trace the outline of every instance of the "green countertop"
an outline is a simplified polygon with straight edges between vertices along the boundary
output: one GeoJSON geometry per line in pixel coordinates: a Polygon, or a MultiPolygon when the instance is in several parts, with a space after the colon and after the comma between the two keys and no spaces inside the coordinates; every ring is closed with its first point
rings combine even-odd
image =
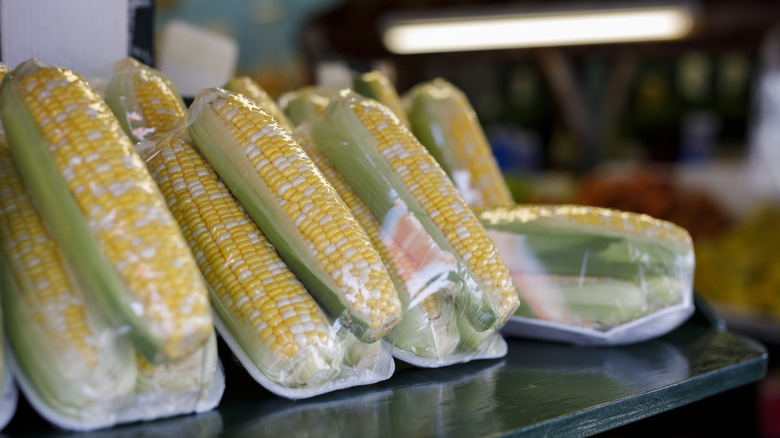
{"type": "Polygon", "coordinates": [[[501,360],[478,361],[439,369],[417,369],[400,364],[396,373],[390,380],[370,386],[353,388],[306,400],[290,401],[274,396],[256,384],[223,353],[228,387],[219,410],[209,413],[121,427],[89,434],[71,434],[55,431],[23,405],[20,418],[15,418],[4,433],[7,437],[58,436],[121,437],[245,437],[318,437],[323,436],[356,437],[380,436],[408,438],[439,436],[447,437],[506,436],[585,436],[595,434],[759,380],[766,374],[767,357],[765,348],[753,340],[728,332],[707,314],[698,311],[691,319],[675,331],[655,340],[624,347],[592,348],[514,339],[509,339],[509,354],[501,360]]]}

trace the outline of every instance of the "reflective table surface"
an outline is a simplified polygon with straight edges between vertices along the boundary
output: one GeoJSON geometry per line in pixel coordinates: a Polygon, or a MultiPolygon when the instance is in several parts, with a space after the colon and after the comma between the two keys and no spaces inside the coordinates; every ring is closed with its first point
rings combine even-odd
{"type": "Polygon", "coordinates": [[[751,339],[728,332],[709,313],[699,311],[680,328],[658,339],[625,347],[591,348],[508,338],[509,352],[504,359],[473,362],[439,369],[418,369],[398,363],[397,372],[390,380],[369,386],[353,388],[305,400],[289,401],[273,395],[258,385],[236,365],[224,349],[220,351],[227,375],[227,389],[219,409],[210,413],[122,426],[92,433],[74,434],[54,430],[22,403],[13,421],[0,436],[15,437],[218,437],[314,437],[327,436],[350,437],[379,437],[586,436],[601,432],[759,380],[766,374],[767,357],[765,348],[751,339]]]}

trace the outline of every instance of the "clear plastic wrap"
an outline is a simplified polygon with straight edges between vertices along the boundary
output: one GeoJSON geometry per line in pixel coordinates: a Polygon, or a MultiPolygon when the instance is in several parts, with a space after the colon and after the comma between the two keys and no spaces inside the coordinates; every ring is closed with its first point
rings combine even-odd
{"type": "Polygon", "coordinates": [[[181,129],[136,146],[168,200],[168,204],[183,230],[210,287],[211,300],[217,317],[215,323],[221,336],[250,375],[265,388],[278,395],[293,399],[309,397],[348,387],[373,383],[390,377],[395,367],[388,348],[380,341],[364,344],[339,322],[348,319],[348,315],[337,315],[333,323],[292,273],[258,226],[254,223],[208,163],[195,149],[185,130],[181,129]]]}
{"type": "Polygon", "coordinates": [[[136,352],[128,338],[128,329],[111,325],[85,292],[85,286],[75,275],[59,246],[48,233],[47,227],[27,194],[7,148],[0,146],[0,182],[4,189],[0,195],[0,277],[4,316],[9,344],[8,361],[23,393],[32,406],[46,419],[60,428],[74,430],[92,430],[124,423],[213,409],[220,400],[224,387],[224,377],[217,358],[215,337],[212,330],[210,340],[189,357],[157,366],[151,365],[136,352]]]}
{"type": "Polygon", "coordinates": [[[694,310],[692,288],[694,268],[694,255],[691,237],[687,231],[671,223],[644,215],[601,208],[570,205],[526,205],[483,211],[480,217],[509,269],[524,303],[503,330],[505,334],[585,345],[617,345],[638,342],[659,336],[675,328],[685,321],[694,310]]]}
{"type": "Polygon", "coordinates": [[[169,131],[176,122],[183,122],[186,107],[181,96],[172,82],[160,72],[145,65],[132,58],[125,58],[113,64],[112,75],[103,91],[104,99],[121,124],[124,130],[132,140],[136,142],[169,131]]]}
{"type": "Polygon", "coordinates": [[[474,359],[502,357],[506,352],[506,345],[498,331],[519,304],[508,273],[477,219],[433,159],[388,108],[346,90],[330,100],[329,106],[295,131],[296,137],[334,186],[369,234],[393,277],[404,309],[402,321],[388,340],[394,345],[393,353],[397,358],[421,367],[438,367],[474,359]],[[442,196],[437,200],[429,193],[422,186],[430,187],[442,196]],[[374,126],[360,115],[380,118],[374,126]],[[410,158],[415,162],[404,163],[404,158],[410,158]]]}
{"type": "Polygon", "coordinates": [[[439,78],[432,81],[419,84],[404,94],[403,98],[412,132],[436,159],[451,178],[468,203],[474,208],[490,208],[510,206],[514,203],[511,193],[476,115],[464,93],[452,84],[443,79],[439,78]]]}

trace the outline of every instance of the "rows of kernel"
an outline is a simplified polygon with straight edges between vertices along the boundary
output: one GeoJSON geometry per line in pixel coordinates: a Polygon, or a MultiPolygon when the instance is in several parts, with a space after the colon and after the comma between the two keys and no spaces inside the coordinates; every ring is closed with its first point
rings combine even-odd
{"type": "MultiPolygon", "coordinates": [[[[345,204],[349,207],[356,219],[363,228],[382,259],[388,272],[397,283],[408,285],[415,273],[416,267],[409,262],[407,257],[403,257],[402,250],[391,242],[389,244],[396,247],[392,251],[381,238],[380,234],[381,224],[366,205],[358,196],[348,183],[317,146],[313,144],[306,135],[296,135],[296,139],[325,177],[330,182],[345,204]]],[[[438,311],[438,298],[432,294],[424,300],[420,305],[423,310],[429,313],[434,313],[438,311]]]]}
{"type": "Polygon", "coordinates": [[[512,313],[519,303],[519,299],[508,270],[501,261],[493,244],[476,216],[470,209],[449,178],[411,133],[390,119],[380,107],[367,102],[353,108],[360,119],[379,140],[379,150],[390,166],[402,180],[457,252],[491,291],[496,293],[502,313],[512,313]]]}
{"type": "Polygon", "coordinates": [[[248,158],[299,230],[306,243],[327,272],[332,276],[339,286],[346,289],[345,297],[352,309],[366,318],[373,330],[383,332],[394,324],[401,314],[395,291],[378,254],[369,243],[362,230],[338,196],[326,182],[314,164],[286,132],[281,129],[266,112],[237,95],[230,95],[225,99],[215,103],[215,107],[226,121],[234,137],[238,139],[248,158]]]}
{"type": "Polygon", "coordinates": [[[291,133],[295,128],[284,113],[276,104],[271,96],[249,77],[242,77],[231,80],[233,87],[239,92],[252,100],[269,113],[273,118],[282,128],[291,133]]]}
{"type": "Polygon", "coordinates": [[[56,68],[41,68],[21,80],[26,104],[52,151],[55,160],[108,259],[112,260],[128,289],[142,306],[145,317],[152,323],[152,331],[167,340],[166,353],[171,358],[191,352],[212,330],[207,298],[201,277],[179,234],[179,229],[164,204],[143,164],[133,151],[131,143],[98,95],[74,73],[56,68]]]}
{"type": "Polygon", "coordinates": [[[53,346],[62,348],[63,353],[71,351],[89,366],[94,366],[97,355],[91,342],[93,341],[83,305],[83,300],[72,286],[68,277],[57,245],[50,237],[41,218],[24,189],[23,184],[6,147],[0,143],[0,243],[4,252],[18,269],[15,274],[32,288],[19,287],[23,298],[37,325],[41,327],[53,346]]]}
{"type": "Polygon", "coordinates": [[[453,96],[454,102],[448,131],[452,134],[454,142],[459,146],[454,148],[459,163],[469,168],[469,173],[476,179],[472,182],[484,198],[478,206],[493,207],[513,204],[513,200],[493,154],[473,111],[467,103],[466,97],[459,93],[453,96]]]}
{"type": "Polygon", "coordinates": [[[184,117],[184,111],[178,98],[167,84],[159,76],[145,75],[141,76],[137,75],[133,75],[133,83],[135,91],[136,101],[140,108],[146,128],[151,128],[153,133],[160,133],[167,132],[173,129],[176,123],[184,117]]]}
{"type": "Polygon", "coordinates": [[[252,326],[261,341],[271,351],[290,358],[309,345],[334,345],[326,318],[314,301],[278,256],[260,230],[246,216],[213,171],[192,146],[178,139],[172,144],[162,148],[156,159],[149,163],[167,199],[178,199],[176,214],[204,275],[217,294],[229,308],[252,326]]]}

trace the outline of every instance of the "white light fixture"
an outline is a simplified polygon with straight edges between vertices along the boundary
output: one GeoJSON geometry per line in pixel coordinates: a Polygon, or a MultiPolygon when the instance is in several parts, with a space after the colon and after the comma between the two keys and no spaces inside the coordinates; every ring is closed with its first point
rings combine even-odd
{"type": "Polygon", "coordinates": [[[677,39],[689,33],[693,26],[693,9],[688,2],[679,4],[638,7],[627,6],[585,10],[538,12],[518,14],[465,15],[461,17],[452,16],[445,18],[411,19],[398,16],[387,20],[383,34],[383,42],[389,51],[400,54],[426,53],[571,45],[614,43],[677,39]]]}

